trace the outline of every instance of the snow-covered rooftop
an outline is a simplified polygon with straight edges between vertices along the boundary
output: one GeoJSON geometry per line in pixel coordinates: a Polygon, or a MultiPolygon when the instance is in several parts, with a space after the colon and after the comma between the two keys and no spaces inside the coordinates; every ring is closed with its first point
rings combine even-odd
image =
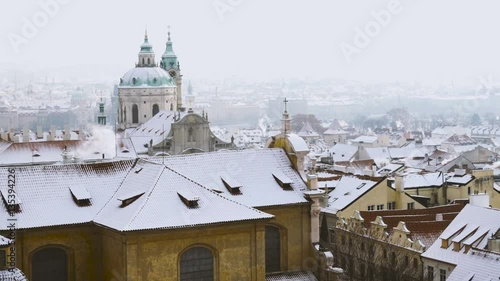
{"type": "Polygon", "coordinates": [[[500,254],[492,252],[485,251],[488,240],[488,238],[498,230],[500,225],[500,210],[475,206],[468,203],[464,208],[455,218],[440,236],[422,255],[423,258],[428,258],[450,264],[457,265],[447,280],[463,280],[464,277],[470,275],[469,280],[497,280],[500,275],[500,254]],[[444,248],[442,241],[443,239],[448,241],[448,247],[444,248]],[[472,248],[469,251],[465,252],[466,244],[472,248]],[[458,252],[454,242],[460,243],[458,252]]]}

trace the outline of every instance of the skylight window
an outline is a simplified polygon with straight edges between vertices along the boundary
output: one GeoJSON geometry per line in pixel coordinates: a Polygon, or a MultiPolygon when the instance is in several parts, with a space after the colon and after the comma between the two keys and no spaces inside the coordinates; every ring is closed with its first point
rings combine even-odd
{"type": "Polygon", "coordinates": [[[356,189],[358,190],[362,188],[367,184],[365,183],[363,183],[359,185],[356,189]]]}
{"type": "Polygon", "coordinates": [[[74,201],[80,206],[87,206],[91,204],[91,199],[92,199],[91,195],[88,190],[84,186],[78,185],[77,186],[73,186],[69,187],[71,193],[74,201]]]}
{"type": "Polygon", "coordinates": [[[228,176],[221,176],[221,178],[225,186],[231,194],[236,195],[241,194],[240,188],[243,186],[236,180],[228,176]]]}
{"type": "Polygon", "coordinates": [[[198,205],[199,197],[194,195],[193,193],[188,190],[181,190],[177,192],[178,195],[184,204],[189,208],[196,208],[198,205]]]}

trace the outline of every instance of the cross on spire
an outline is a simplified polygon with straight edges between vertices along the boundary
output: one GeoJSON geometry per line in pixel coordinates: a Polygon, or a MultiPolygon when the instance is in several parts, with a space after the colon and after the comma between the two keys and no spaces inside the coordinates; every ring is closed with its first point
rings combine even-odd
{"type": "Polygon", "coordinates": [[[290,101],[286,99],[286,96],[284,100],[284,102],[283,100],[285,107],[285,113],[287,113],[287,103],[290,101]]]}
{"type": "Polygon", "coordinates": [[[170,34],[170,25],[167,26],[168,32],[168,41],[171,41],[170,34]]]}

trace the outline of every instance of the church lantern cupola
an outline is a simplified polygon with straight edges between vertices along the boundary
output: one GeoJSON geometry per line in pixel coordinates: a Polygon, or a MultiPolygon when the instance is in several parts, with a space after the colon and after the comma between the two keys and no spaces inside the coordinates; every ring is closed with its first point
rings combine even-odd
{"type": "Polygon", "coordinates": [[[152,46],[149,42],[148,40],[147,29],[145,32],[144,41],[141,47],[140,51],[138,55],[138,62],[136,66],[139,67],[154,67],[156,66],[155,61],[155,55],[153,51],[152,46]]]}

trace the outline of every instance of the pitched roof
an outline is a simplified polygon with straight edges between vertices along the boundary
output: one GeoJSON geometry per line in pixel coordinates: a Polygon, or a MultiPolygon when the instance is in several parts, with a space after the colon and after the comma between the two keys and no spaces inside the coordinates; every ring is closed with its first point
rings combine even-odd
{"type": "MultiPolygon", "coordinates": [[[[16,227],[20,229],[62,225],[90,223],[117,190],[121,182],[132,165],[133,160],[87,164],[56,165],[15,167],[15,191],[22,201],[20,205],[21,211],[14,214],[17,221],[16,227]],[[80,206],[74,201],[70,190],[72,186],[82,186],[86,188],[92,197],[88,206],[80,206]]],[[[4,206],[0,213],[0,219],[7,221],[9,215],[4,206]]],[[[0,168],[0,177],[7,178],[8,168],[0,168]]],[[[1,229],[5,229],[8,225],[4,225],[1,229]]]]}
{"type": "MultiPolygon", "coordinates": [[[[20,229],[88,223],[94,223],[121,231],[131,231],[145,229],[186,227],[226,222],[273,218],[269,215],[253,208],[258,207],[291,204],[308,204],[302,193],[307,187],[298,173],[292,167],[283,149],[265,149],[260,150],[230,151],[174,156],[163,158],[150,158],[153,162],[143,159],[127,160],[82,164],[15,167],[16,182],[15,189],[16,193],[21,200],[20,211],[14,214],[18,221],[16,226],[20,229]],[[237,186],[237,193],[232,193],[226,185],[237,186]]],[[[7,178],[9,168],[0,168],[0,176],[7,178]]],[[[0,218],[6,220],[10,217],[5,208],[0,214],[0,218]]],[[[7,192],[4,187],[0,189],[3,194],[7,192]]]]}
{"type": "Polygon", "coordinates": [[[107,226],[120,231],[131,231],[149,229],[164,229],[195,226],[229,222],[272,218],[273,216],[244,205],[239,204],[220,195],[196,183],[161,164],[141,160],[128,174],[119,189],[95,219],[96,223],[107,226]],[[190,192],[197,202],[196,206],[187,206],[179,196],[190,192]],[[134,196],[141,193],[145,193],[127,206],[123,207],[118,199],[121,197],[134,196]],[[138,191],[138,187],[143,188],[138,191]]]}
{"type": "MultiPolygon", "coordinates": [[[[135,152],[139,154],[142,153],[147,153],[150,142],[152,140],[153,146],[156,145],[166,138],[170,132],[172,123],[176,122],[175,118],[177,118],[177,112],[169,111],[164,110],[159,112],[154,116],[146,122],[137,127],[127,134],[127,137],[129,137],[135,149],[135,152]]],[[[185,111],[179,114],[181,118],[187,114],[185,111]]]]}
{"type": "MultiPolygon", "coordinates": [[[[484,252],[489,237],[496,232],[500,223],[500,210],[475,206],[468,203],[463,209],[454,219],[440,236],[438,240],[431,245],[422,255],[423,258],[428,258],[450,264],[457,265],[454,271],[458,269],[461,274],[465,272],[474,274],[474,280],[489,280],[488,277],[495,276],[500,276],[500,269],[499,254],[489,253],[484,252]],[[485,262],[495,264],[493,271],[489,270],[483,270],[485,262]],[[453,241],[459,240],[460,246],[459,251],[454,250],[453,241]],[[441,239],[449,240],[448,247],[443,249],[441,239]],[[463,244],[468,244],[472,246],[472,250],[465,252],[463,244]],[[491,260],[486,259],[488,256],[496,256],[491,260]],[[479,234],[484,233],[484,235],[474,235],[479,234]]],[[[452,272],[453,279],[446,280],[459,280],[454,272],[452,272]]]]}
{"type": "Polygon", "coordinates": [[[232,151],[222,151],[174,156],[163,158],[148,158],[158,163],[164,162],[167,167],[192,180],[210,189],[216,190],[223,196],[247,206],[256,207],[273,206],[289,204],[300,204],[308,202],[303,196],[302,192],[307,188],[300,175],[293,169],[285,152],[277,147],[270,149],[259,149],[232,151]],[[273,172],[277,170],[286,176],[293,182],[291,186],[292,190],[284,190],[273,176],[273,172]],[[223,183],[224,176],[235,179],[242,185],[239,189],[242,194],[232,194],[223,183]]]}
{"type": "Polygon", "coordinates": [[[324,208],[327,211],[334,211],[332,212],[340,211],[344,209],[357,200],[364,194],[379,183],[374,181],[368,180],[364,180],[356,177],[350,176],[343,176],[337,183],[335,187],[328,195],[329,196],[328,203],[328,207],[324,208]]]}
{"type": "Polygon", "coordinates": [[[306,122],[301,129],[297,134],[298,135],[301,137],[319,137],[319,134],[314,130],[309,122],[306,122]]]}

